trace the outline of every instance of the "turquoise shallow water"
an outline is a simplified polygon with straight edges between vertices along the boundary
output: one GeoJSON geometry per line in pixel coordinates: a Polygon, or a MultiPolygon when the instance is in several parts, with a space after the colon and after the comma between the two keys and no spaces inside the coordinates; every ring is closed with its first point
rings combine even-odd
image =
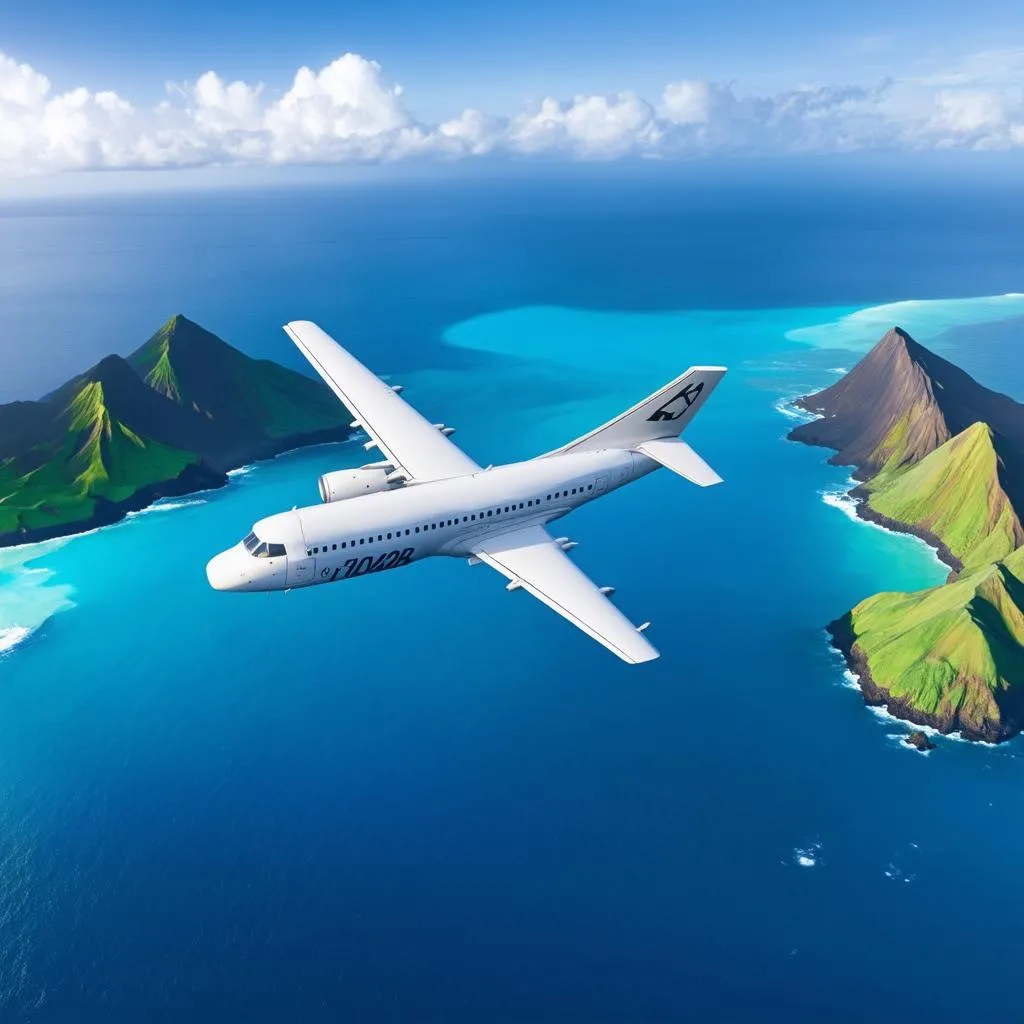
{"type": "MultiPolygon", "coordinates": [[[[936,584],[946,575],[926,546],[853,520],[839,508],[847,471],[825,465],[826,453],[785,442],[787,398],[826,384],[872,340],[876,322],[857,334],[843,319],[852,308],[645,314],[524,307],[463,321],[444,332],[448,353],[400,379],[424,414],[458,426],[458,439],[482,465],[538,454],[620,411],[693,362],[726,362],[731,372],[686,436],[727,482],[704,492],[659,473],[570,517],[576,559],[637,622],[649,618],[660,661],[631,670],[484,567],[443,560],[304,593],[226,596],[206,587],[203,564],[263,515],[315,499],[318,473],[365,460],[358,445],[324,446],[284,456],[234,476],[228,488],[161,506],[84,538],[3,556],[0,607],[8,647],[0,662],[0,1004],[33,1019],[336,1019],[531,1019],[813,1017],[852,1019],[922,1012],[934,1019],[963,1019],[978,998],[972,978],[1014,978],[1020,954],[1021,746],[986,749],[946,739],[926,758],[899,745],[902,728],[867,711],[826,644],[822,625],[871,591],[936,584]],[[936,989],[936,964],[957,965],[936,989]]],[[[943,308],[948,326],[1014,314],[1015,306],[999,300],[943,308]]]]}

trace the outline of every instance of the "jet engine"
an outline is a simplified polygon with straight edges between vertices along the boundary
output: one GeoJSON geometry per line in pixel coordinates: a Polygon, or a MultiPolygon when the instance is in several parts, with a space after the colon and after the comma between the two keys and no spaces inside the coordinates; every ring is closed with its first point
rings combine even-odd
{"type": "Polygon", "coordinates": [[[394,474],[387,469],[373,466],[355,469],[334,471],[323,475],[319,478],[318,485],[321,498],[324,504],[391,489],[399,481],[387,479],[394,474]]]}

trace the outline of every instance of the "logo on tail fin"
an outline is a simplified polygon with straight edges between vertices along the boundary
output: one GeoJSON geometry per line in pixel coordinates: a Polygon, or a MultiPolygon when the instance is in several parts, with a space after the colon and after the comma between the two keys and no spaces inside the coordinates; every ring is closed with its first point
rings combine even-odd
{"type": "Polygon", "coordinates": [[[685,386],[679,393],[659,408],[649,417],[647,421],[671,421],[680,419],[696,400],[704,389],[704,381],[699,382],[685,386]]]}

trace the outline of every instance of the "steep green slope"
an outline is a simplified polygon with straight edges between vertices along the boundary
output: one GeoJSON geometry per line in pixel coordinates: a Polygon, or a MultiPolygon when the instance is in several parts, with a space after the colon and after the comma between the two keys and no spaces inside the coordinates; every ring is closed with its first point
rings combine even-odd
{"type": "Polygon", "coordinates": [[[868,704],[885,704],[895,715],[948,732],[959,730],[965,737],[996,742],[1016,734],[1024,725],[1024,548],[1019,548],[1008,557],[944,585],[915,593],[881,593],[865,600],[828,628],[861,679],[861,686],[868,704]]]}
{"type": "Polygon", "coordinates": [[[130,508],[144,507],[156,497],[224,484],[226,469],[305,444],[344,439],[350,434],[348,412],[323,383],[265,360],[252,360],[182,316],[175,316],[127,360],[112,355],[38,402],[18,402],[0,407],[0,545],[50,537],[117,520],[130,508]]]}
{"type": "Polygon", "coordinates": [[[893,327],[855,367],[829,388],[798,400],[797,404],[821,417],[797,427],[788,435],[794,440],[835,449],[832,463],[855,466],[854,476],[862,481],[883,472],[892,472],[919,461],[976,422],[986,423],[991,430],[993,445],[1001,460],[1001,485],[1015,506],[1024,509],[1024,406],[1005,395],[987,389],[956,366],[925,348],[898,327],[893,327]]]}
{"type": "Polygon", "coordinates": [[[161,483],[178,481],[190,466],[192,470],[182,482],[219,482],[219,475],[202,469],[198,455],[141,435],[130,421],[146,421],[140,411],[148,405],[164,403],[133,375],[123,360],[111,357],[57,393],[56,435],[0,461],[0,535],[62,532],[61,527],[94,519],[99,504],[117,505],[161,483]]]}
{"type": "Polygon", "coordinates": [[[1000,560],[1024,543],[1024,530],[1000,482],[1001,462],[995,450],[990,428],[980,421],[952,438],[917,462],[894,470],[884,469],[863,486],[868,506],[885,519],[897,524],[913,527],[918,532],[942,542],[962,569],[968,570],[1000,560]]]}
{"type": "Polygon", "coordinates": [[[130,364],[154,390],[180,405],[204,416],[210,423],[218,454],[230,461],[239,447],[250,447],[258,436],[270,443],[283,439],[347,429],[350,416],[332,393],[321,382],[267,360],[252,359],[180,314],[171,317],[145,344],[127,358],[130,364]]]}
{"type": "Polygon", "coordinates": [[[837,449],[830,461],[855,467],[859,516],[926,538],[955,570],[945,585],[916,593],[883,593],[867,599],[830,626],[834,643],[860,677],[866,702],[886,705],[895,715],[948,732],[958,729],[968,738],[998,741],[1024,729],[1024,531],[1018,510],[1024,508],[1024,406],[984,387],[955,366],[926,349],[895,327],[838,383],[798,403],[821,417],[790,432],[792,439],[837,449]]]}

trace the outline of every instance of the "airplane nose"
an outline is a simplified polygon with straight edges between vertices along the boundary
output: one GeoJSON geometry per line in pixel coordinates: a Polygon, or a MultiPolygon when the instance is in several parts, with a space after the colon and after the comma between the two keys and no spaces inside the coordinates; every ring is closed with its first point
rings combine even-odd
{"type": "Polygon", "coordinates": [[[211,587],[216,590],[221,591],[236,589],[243,581],[244,576],[235,557],[236,552],[232,549],[221,553],[217,555],[209,561],[206,567],[206,574],[211,587]]]}

